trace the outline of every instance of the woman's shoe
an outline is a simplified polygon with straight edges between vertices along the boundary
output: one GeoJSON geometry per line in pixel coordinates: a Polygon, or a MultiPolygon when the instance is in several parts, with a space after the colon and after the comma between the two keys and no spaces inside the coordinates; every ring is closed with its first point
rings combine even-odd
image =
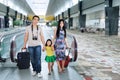
{"type": "Polygon", "coordinates": [[[65,72],[65,69],[62,69],[63,72],[65,72]]]}
{"type": "Polygon", "coordinates": [[[62,71],[62,69],[59,69],[59,73],[63,72],[62,71]]]}

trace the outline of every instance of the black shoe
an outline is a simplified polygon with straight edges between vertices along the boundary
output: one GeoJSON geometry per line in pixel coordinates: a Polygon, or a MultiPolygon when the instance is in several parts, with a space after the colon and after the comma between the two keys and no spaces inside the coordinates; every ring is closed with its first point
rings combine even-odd
{"type": "Polygon", "coordinates": [[[53,68],[50,70],[53,71],[53,68]]]}
{"type": "Polygon", "coordinates": [[[48,73],[48,75],[51,75],[51,73],[48,73]]]}
{"type": "Polygon", "coordinates": [[[0,58],[0,62],[6,62],[6,59],[4,58],[0,58]]]}

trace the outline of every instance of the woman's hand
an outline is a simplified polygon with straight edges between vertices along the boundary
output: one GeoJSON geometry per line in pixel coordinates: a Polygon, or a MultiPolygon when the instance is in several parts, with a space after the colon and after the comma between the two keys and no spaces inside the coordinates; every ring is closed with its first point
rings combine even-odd
{"type": "Polygon", "coordinates": [[[69,49],[68,45],[67,47],[66,45],[66,49],[69,49]]]}
{"type": "Polygon", "coordinates": [[[54,51],[54,46],[51,46],[53,51],[54,51]]]}

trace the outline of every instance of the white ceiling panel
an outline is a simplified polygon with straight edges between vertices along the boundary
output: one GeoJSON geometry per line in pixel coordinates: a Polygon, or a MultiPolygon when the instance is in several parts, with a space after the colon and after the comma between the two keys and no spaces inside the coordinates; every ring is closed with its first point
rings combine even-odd
{"type": "Polygon", "coordinates": [[[45,15],[48,7],[49,1],[50,0],[26,0],[28,4],[31,8],[34,13],[34,14],[39,15],[45,15]]]}

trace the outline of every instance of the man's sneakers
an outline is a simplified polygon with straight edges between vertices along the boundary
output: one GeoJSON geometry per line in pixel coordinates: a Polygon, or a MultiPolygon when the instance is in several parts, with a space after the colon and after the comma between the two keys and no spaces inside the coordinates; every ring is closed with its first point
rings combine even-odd
{"type": "Polygon", "coordinates": [[[37,74],[36,71],[33,71],[32,74],[34,76],[37,74]]]}
{"type": "Polygon", "coordinates": [[[42,77],[41,73],[38,73],[37,75],[40,79],[42,77]]]}
{"type": "Polygon", "coordinates": [[[38,72],[34,71],[32,72],[32,76],[33,76],[37,75],[39,78],[42,77],[41,73],[36,73],[38,72]]]}

